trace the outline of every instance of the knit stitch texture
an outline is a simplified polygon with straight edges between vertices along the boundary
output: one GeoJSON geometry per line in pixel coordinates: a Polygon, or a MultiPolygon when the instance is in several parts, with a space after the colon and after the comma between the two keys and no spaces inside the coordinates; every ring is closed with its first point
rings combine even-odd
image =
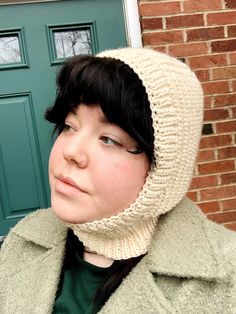
{"type": "Polygon", "coordinates": [[[118,215],[95,221],[81,224],[70,224],[69,226],[84,244],[96,252],[115,259],[127,259],[147,252],[157,220],[160,215],[169,211],[178,204],[187,191],[191,179],[201,132],[203,105],[203,96],[201,87],[195,75],[184,63],[170,56],[144,48],[123,48],[103,52],[97,56],[102,57],[110,57],[121,60],[132,68],[142,81],[147,93],[151,108],[154,132],[154,156],[157,163],[150,170],[142,190],[134,203],[118,215]]]}

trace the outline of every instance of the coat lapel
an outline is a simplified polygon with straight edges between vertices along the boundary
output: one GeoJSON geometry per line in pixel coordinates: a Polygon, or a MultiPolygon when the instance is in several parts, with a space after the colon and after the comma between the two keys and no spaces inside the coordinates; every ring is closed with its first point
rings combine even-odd
{"type": "Polygon", "coordinates": [[[22,250],[20,250],[21,256],[18,263],[14,262],[15,267],[11,269],[11,265],[3,264],[5,268],[5,273],[8,272],[8,276],[6,284],[7,301],[3,313],[11,314],[16,313],[37,313],[41,314],[51,313],[53,306],[60,276],[61,268],[63,262],[66,234],[67,229],[50,211],[40,210],[24,220],[15,227],[12,232],[17,236],[24,239],[24,241],[21,240],[22,250]]]}
{"type": "Polygon", "coordinates": [[[121,285],[117,289],[113,295],[108,300],[99,313],[100,314],[123,314],[132,313],[147,314],[156,313],[160,314],[175,313],[175,311],[170,302],[165,296],[162,291],[155,282],[155,279],[152,273],[148,270],[145,259],[142,259],[139,263],[123,281],[121,285]]]}
{"type": "Polygon", "coordinates": [[[51,313],[59,280],[61,265],[63,257],[60,247],[58,251],[54,249],[49,250],[40,257],[36,258],[30,263],[25,264],[25,267],[22,267],[20,271],[9,276],[7,286],[7,301],[6,308],[4,313],[37,313],[41,314],[51,313]]]}

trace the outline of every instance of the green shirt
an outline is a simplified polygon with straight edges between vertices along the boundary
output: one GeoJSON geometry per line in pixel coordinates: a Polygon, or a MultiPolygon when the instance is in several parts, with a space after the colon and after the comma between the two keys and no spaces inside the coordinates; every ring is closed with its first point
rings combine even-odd
{"type": "Polygon", "coordinates": [[[99,301],[93,302],[96,293],[98,289],[106,280],[108,275],[113,273],[112,272],[113,265],[107,268],[98,267],[83,260],[81,256],[77,253],[81,250],[81,243],[72,233],[68,233],[66,252],[66,256],[61,276],[53,312],[53,313],[88,314],[93,314],[98,312],[102,305],[99,301]]]}

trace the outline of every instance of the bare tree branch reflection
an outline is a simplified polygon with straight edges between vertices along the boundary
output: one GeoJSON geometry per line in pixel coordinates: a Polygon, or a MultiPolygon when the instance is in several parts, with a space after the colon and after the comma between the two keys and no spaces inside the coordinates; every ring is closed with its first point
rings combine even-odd
{"type": "Polygon", "coordinates": [[[66,31],[55,32],[54,34],[57,58],[64,58],[69,57],[80,54],[91,54],[92,52],[91,45],[91,41],[90,34],[89,30],[74,30],[64,32],[66,31]]]}
{"type": "Polygon", "coordinates": [[[0,64],[10,63],[19,62],[21,61],[20,49],[19,45],[19,41],[17,36],[11,36],[9,37],[5,36],[1,36],[0,39],[0,64]]]}

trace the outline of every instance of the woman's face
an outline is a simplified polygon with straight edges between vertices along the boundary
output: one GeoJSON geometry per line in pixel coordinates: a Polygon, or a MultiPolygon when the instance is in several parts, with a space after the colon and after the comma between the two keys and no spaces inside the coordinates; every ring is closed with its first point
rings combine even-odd
{"type": "Polygon", "coordinates": [[[82,223],[100,219],[116,215],[126,209],[134,202],[142,188],[146,178],[149,167],[149,163],[145,153],[135,154],[130,153],[135,150],[137,146],[135,141],[121,128],[108,122],[98,105],[90,106],[80,105],[76,110],[75,114],[69,113],[65,120],[65,126],[63,131],[58,137],[52,149],[49,162],[49,175],[51,191],[51,201],[53,210],[57,217],[64,221],[71,223],[82,223]]]}

